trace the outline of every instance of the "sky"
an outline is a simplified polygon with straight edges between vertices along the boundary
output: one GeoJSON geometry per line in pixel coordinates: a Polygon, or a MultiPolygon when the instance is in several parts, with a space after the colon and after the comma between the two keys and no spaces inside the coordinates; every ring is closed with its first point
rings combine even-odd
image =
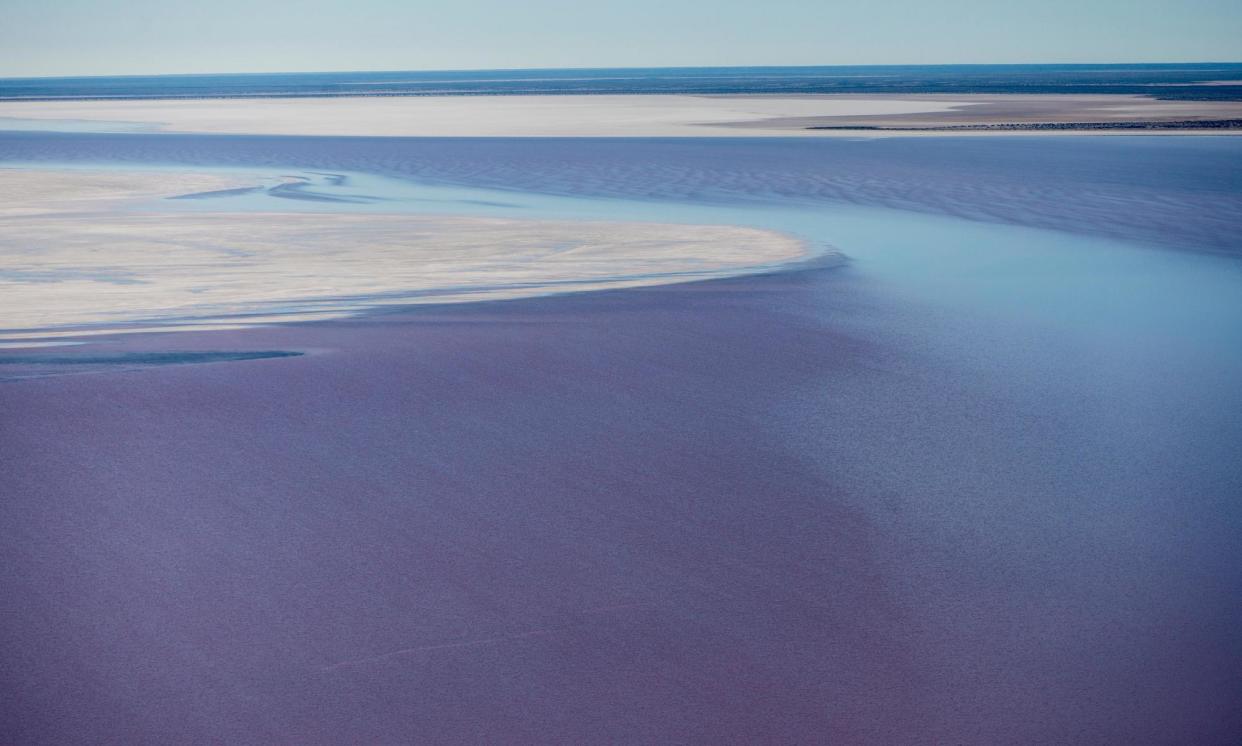
{"type": "Polygon", "coordinates": [[[35,76],[239,72],[658,66],[1242,61],[1242,0],[895,0],[624,0],[205,0],[197,3],[148,0],[0,0],[0,77],[35,76]]]}

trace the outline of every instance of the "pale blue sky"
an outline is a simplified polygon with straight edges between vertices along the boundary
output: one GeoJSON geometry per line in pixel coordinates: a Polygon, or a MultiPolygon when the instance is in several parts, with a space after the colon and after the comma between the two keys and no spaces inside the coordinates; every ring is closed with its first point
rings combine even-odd
{"type": "Polygon", "coordinates": [[[923,63],[1242,61],[1242,0],[944,0],[879,0],[844,3],[821,0],[641,0],[594,2],[590,0],[446,0],[439,2],[384,0],[225,0],[194,2],[149,0],[0,0],[0,76],[278,71],[378,70],[697,65],[777,65],[923,63]]]}

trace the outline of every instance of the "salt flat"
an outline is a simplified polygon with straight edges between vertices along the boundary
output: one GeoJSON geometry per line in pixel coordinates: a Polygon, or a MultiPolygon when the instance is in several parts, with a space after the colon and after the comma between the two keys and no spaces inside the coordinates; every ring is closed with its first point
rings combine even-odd
{"type": "Polygon", "coordinates": [[[538,220],[398,214],[203,212],[151,209],[151,198],[173,196],[192,190],[234,188],[247,182],[240,176],[176,172],[10,169],[3,176],[5,205],[0,222],[0,340],[52,335],[64,327],[94,326],[93,332],[134,324],[260,322],[343,315],[379,305],[522,297],[558,291],[640,286],[733,274],[757,266],[800,258],[807,252],[801,240],[773,231],[733,226],[538,220]]]}

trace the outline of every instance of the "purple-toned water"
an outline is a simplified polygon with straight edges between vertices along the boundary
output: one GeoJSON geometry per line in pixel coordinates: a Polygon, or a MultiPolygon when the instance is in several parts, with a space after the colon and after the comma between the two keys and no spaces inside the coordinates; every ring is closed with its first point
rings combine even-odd
{"type": "MultiPolygon", "coordinates": [[[[66,351],[0,353],[0,563],[2,740],[20,743],[792,742],[899,743],[1235,743],[1242,735],[1242,388],[1242,274],[1236,256],[1242,147],[1224,139],[1023,139],[857,142],[420,141],[21,135],[0,137],[0,153],[26,161],[108,160],[268,165],[412,176],[507,190],[511,205],[471,209],[738,221],[793,230],[846,251],[850,265],[656,288],[409,310],[342,321],[236,331],[118,337],[66,351]],[[82,374],[62,358],[87,355],[97,362],[82,374]]],[[[437,199],[485,197],[484,192],[427,187],[437,199]]]]}

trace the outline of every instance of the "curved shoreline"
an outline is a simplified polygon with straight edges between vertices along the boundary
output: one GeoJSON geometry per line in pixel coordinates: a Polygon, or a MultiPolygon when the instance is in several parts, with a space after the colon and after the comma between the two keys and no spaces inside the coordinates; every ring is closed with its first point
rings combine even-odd
{"type": "MultiPolygon", "coordinates": [[[[150,211],[147,200],[241,196],[263,187],[237,186],[237,177],[123,170],[66,171],[26,169],[9,171],[6,180],[6,207],[0,215],[0,257],[4,257],[0,341],[41,340],[123,331],[238,326],[350,315],[375,307],[498,299],[649,285],[760,272],[813,255],[809,243],[780,232],[750,227],[669,223],[334,211],[150,211]]],[[[354,203],[349,197],[287,187],[285,182],[266,191],[274,196],[324,203],[354,203]]],[[[329,174],[329,184],[341,185],[346,178],[329,174]]]]}

